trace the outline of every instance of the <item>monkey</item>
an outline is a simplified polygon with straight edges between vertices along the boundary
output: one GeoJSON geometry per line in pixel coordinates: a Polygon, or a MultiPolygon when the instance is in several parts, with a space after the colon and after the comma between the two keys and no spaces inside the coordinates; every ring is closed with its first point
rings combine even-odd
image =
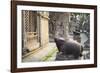
{"type": "Polygon", "coordinates": [[[82,56],[83,48],[81,44],[74,40],[69,38],[69,39],[66,40],[58,38],[54,38],[54,40],[58,49],[59,52],[63,54],[61,55],[67,56],[65,57],[69,58],[72,57],[70,58],[76,59],[80,59],[78,58],[82,56]],[[71,57],[69,57],[69,56],[70,56],[71,57]]]}

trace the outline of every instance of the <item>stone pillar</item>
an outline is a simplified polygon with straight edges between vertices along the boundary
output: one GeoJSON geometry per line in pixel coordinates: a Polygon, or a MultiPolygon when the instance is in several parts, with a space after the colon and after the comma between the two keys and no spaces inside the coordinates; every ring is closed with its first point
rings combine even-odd
{"type": "Polygon", "coordinates": [[[41,42],[41,46],[44,46],[49,43],[49,32],[48,27],[49,29],[48,22],[49,17],[48,19],[49,13],[47,12],[39,12],[40,20],[40,32],[41,42]]]}

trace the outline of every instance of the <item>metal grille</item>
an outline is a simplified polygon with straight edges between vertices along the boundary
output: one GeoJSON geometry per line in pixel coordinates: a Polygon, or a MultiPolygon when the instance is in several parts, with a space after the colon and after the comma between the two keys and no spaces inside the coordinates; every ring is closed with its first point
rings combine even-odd
{"type": "Polygon", "coordinates": [[[22,29],[23,41],[23,49],[29,49],[27,50],[32,51],[34,49],[38,48],[40,46],[40,42],[38,40],[39,35],[38,35],[37,31],[38,33],[37,22],[37,16],[35,11],[33,11],[23,10],[22,13],[22,25],[23,31],[22,29]]]}
{"type": "Polygon", "coordinates": [[[25,24],[24,22],[25,29],[25,32],[28,32],[29,30],[29,11],[25,10],[24,13],[24,20],[25,24]]]}
{"type": "Polygon", "coordinates": [[[24,24],[25,32],[36,32],[36,29],[35,31],[36,27],[36,17],[35,12],[24,10],[24,24]]]}

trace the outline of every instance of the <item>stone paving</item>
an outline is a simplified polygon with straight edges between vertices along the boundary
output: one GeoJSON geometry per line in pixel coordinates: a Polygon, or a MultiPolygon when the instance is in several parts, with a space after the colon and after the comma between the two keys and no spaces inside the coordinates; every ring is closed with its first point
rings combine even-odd
{"type": "Polygon", "coordinates": [[[54,43],[49,43],[49,44],[45,46],[47,47],[42,48],[38,51],[32,54],[31,54],[28,56],[22,59],[22,62],[37,62],[44,61],[49,60],[47,61],[51,60],[55,60],[56,55],[55,57],[57,51],[56,44],[54,43]]]}

